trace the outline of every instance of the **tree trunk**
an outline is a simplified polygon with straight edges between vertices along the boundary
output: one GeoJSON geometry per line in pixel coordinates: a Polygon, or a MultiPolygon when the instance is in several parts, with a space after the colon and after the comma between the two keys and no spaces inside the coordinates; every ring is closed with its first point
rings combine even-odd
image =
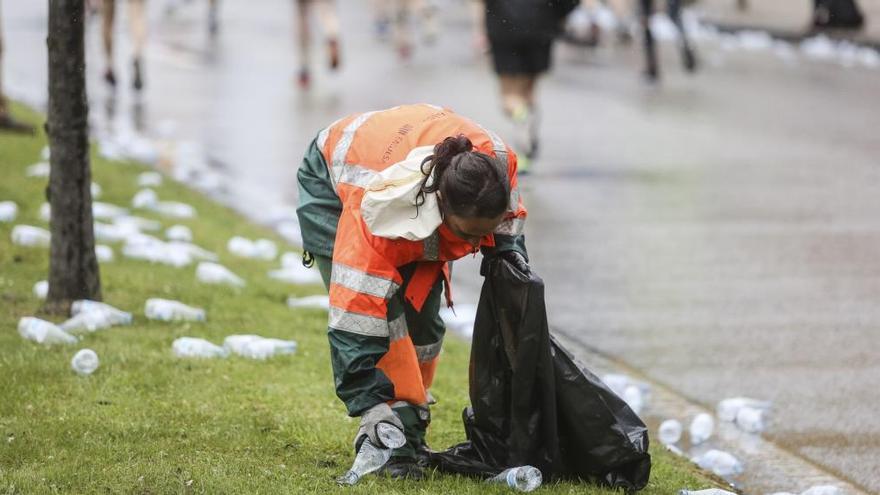
{"type": "Polygon", "coordinates": [[[52,312],[66,311],[72,301],[79,299],[101,299],[101,292],[99,271],[94,245],[88,129],[88,105],[85,83],[84,33],[84,0],[49,0],[48,50],[49,100],[47,130],[51,153],[51,170],[47,194],[51,207],[51,246],[49,266],[49,291],[45,310],[52,312]]]}

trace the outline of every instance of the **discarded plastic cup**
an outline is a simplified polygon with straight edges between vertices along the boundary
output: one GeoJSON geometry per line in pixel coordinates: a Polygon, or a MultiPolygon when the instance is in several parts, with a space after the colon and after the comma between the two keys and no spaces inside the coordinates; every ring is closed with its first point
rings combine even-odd
{"type": "Polygon", "coordinates": [[[517,491],[524,492],[530,492],[541,486],[542,482],[542,474],[537,468],[527,465],[506,469],[494,477],[487,480],[488,482],[505,484],[517,491]]]}
{"type": "Polygon", "coordinates": [[[389,448],[382,448],[373,444],[368,437],[362,443],[350,470],[336,480],[339,485],[354,485],[364,476],[378,470],[387,463],[391,456],[394,448],[402,447],[406,441],[403,432],[395,426],[385,423],[380,423],[376,426],[378,438],[389,448]]]}
{"type": "Polygon", "coordinates": [[[97,354],[92,349],[82,349],[75,354],[71,361],[71,367],[78,374],[83,376],[92,374],[99,367],[99,359],[97,354]]]}
{"type": "Polygon", "coordinates": [[[678,420],[672,419],[667,419],[660,424],[658,431],[658,435],[660,442],[666,445],[677,443],[681,438],[683,429],[682,425],[678,420]]]}
{"type": "Polygon", "coordinates": [[[698,445],[704,442],[710,438],[714,430],[714,421],[712,416],[707,413],[700,413],[695,416],[690,425],[689,431],[691,444],[698,445]]]}

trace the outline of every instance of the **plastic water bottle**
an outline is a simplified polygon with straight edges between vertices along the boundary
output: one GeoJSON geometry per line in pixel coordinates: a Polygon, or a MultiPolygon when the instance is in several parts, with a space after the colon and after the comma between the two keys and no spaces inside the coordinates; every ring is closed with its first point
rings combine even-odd
{"type": "Polygon", "coordinates": [[[765,428],[764,416],[765,410],[748,407],[743,407],[738,410],[736,417],[735,423],[738,428],[749,433],[761,433],[765,428]]]}
{"type": "Polygon", "coordinates": [[[163,183],[163,178],[161,174],[157,172],[142,172],[138,177],[137,182],[138,186],[143,187],[152,187],[159,186],[163,183]]]}
{"type": "Polygon", "coordinates": [[[622,398],[638,416],[641,412],[645,401],[641,390],[636,384],[630,384],[625,387],[622,398]]]}
{"type": "Polygon", "coordinates": [[[191,242],[193,238],[192,232],[187,226],[181,225],[174,225],[165,230],[165,235],[167,239],[172,241],[187,242],[191,242]]]}
{"type": "Polygon", "coordinates": [[[698,445],[704,442],[710,438],[714,429],[714,421],[711,415],[704,413],[699,413],[691,422],[689,430],[690,436],[690,440],[693,445],[698,445]]]}
{"type": "Polygon", "coordinates": [[[77,342],[76,337],[70,335],[54,324],[48,321],[33,317],[22,317],[19,322],[18,327],[18,332],[23,338],[34,341],[41,344],[72,344],[77,342]]]}
{"type": "Polygon", "coordinates": [[[287,300],[288,307],[295,308],[309,308],[329,310],[329,296],[325,295],[314,295],[300,298],[294,297],[289,297],[287,300]]]}
{"type": "Polygon", "coordinates": [[[211,262],[200,262],[196,271],[196,277],[201,283],[231,285],[237,287],[245,287],[245,281],[225,267],[219,264],[211,262]]]}
{"type": "Polygon", "coordinates": [[[37,227],[26,225],[16,225],[11,232],[11,238],[13,243],[20,246],[31,247],[49,247],[51,239],[51,235],[48,230],[37,227]]]}
{"type": "Polygon", "coordinates": [[[195,208],[188,204],[180,202],[170,201],[164,201],[156,204],[152,209],[157,212],[168,217],[188,219],[197,217],[195,208]]]}
{"type": "Polygon", "coordinates": [[[18,210],[16,203],[9,201],[2,201],[0,204],[0,222],[10,222],[14,221],[17,216],[18,210]]]}
{"type": "Polygon", "coordinates": [[[679,495],[738,495],[733,492],[715,488],[710,489],[706,489],[694,491],[685,489],[679,490],[679,495]]]}
{"type": "Polygon", "coordinates": [[[146,188],[137,192],[133,198],[131,203],[133,208],[140,209],[152,209],[158,202],[158,195],[152,189],[146,188]]]}
{"type": "Polygon", "coordinates": [[[66,332],[73,334],[85,332],[93,332],[102,329],[108,328],[113,326],[113,322],[112,317],[109,313],[102,310],[92,310],[94,311],[80,312],[58,326],[66,332]]]}
{"type": "Polygon", "coordinates": [[[716,411],[718,418],[723,421],[734,422],[740,408],[747,407],[766,410],[770,408],[771,402],[744,397],[733,397],[724,399],[717,404],[716,411]]]}
{"type": "Polygon", "coordinates": [[[526,465],[506,469],[502,472],[494,477],[490,478],[488,482],[505,484],[510,487],[522,492],[530,492],[541,486],[542,480],[542,474],[537,468],[526,465]]]}
{"type": "Polygon", "coordinates": [[[172,345],[172,350],[176,357],[191,358],[204,358],[225,357],[228,355],[228,351],[222,347],[216,345],[204,339],[188,337],[182,337],[175,340],[172,345]]]}
{"type": "Polygon", "coordinates": [[[382,448],[373,444],[368,437],[362,442],[361,446],[349,471],[337,479],[337,483],[341,485],[354,485],[364,476],[378,470],[385,465],[392,455],[393,449],[401,447],[407,442],[404,433],[395,426],[385,423],[379,423],[376,428],[379,439],[387,448],[382,448]]]}
{"type": "Polygon", "coordinates": [[[682,424],[677,420],[673,419],[669,419],[662,422],[658,430],[658,435],[660,442],[666,445],[677,443],[681,438],[683,429],[682,424]]]}
{"type": "Polygon", "coordinates": [[[146,301],[145,306],[145,315],[150,319],[162,321],[206,321],[206,315],[203,309],[188,306],[178,301],[156,298],[151,298],[146,301]]]}
{"type": "Polygon", "coordinates": [[[77,300],[72,303],[71,308],[71,314],[76,315],[83,313],[95,311],[101,311],[109,315],[113,325],[130,325],[133,320],[132,314],[121,310],[105,303],[91,300],[77,300]]]}
{"type": "Polygon", "coordinates": [[[231,335],[224,339],[223,347],[231,352],[244,357],[254,359],[266,359],[273,356],[281,354],[291,354],[295,352],[297,348],[297,342],[290,340],[285,340],[270,338],[265,338],[258,335],[231,335]]]}
{"type": "Polygon", "coordinates": [[[114,259],[114,253],[111,247],[104,245],[99,244],[95,246],[95,250],[96,258],[99,263],[103,263],[112,262],[114,259]]]}
{"type": "Polygon", "coordinates": [[[801,493],[800,495],[842,495],[843,491],[839,488],[835,486],[831,485],[817,485],[809,488],[801,493]]]}
{"type": "Polygon", "coordinates": [[[702,468],[710,471],[719,476],[729,476],[739,474],[743,472],[743,467],[740,461],[736,457],[729,453],[724,451],[712,449],[706,452],[702,455],[691,460],[702,468]]]}
{"type": "Polygon", "coordinates": [[[99,367],[99,359],[96,353],[90,349],[82,349],[75,354],[71,361],[71,367],[78,374],[83,376],[92,374],[99,367]]]}

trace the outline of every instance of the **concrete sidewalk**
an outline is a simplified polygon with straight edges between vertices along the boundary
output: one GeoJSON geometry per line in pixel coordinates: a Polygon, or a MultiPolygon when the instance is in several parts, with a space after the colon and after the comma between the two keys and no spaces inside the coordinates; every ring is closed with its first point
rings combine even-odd
{"type": "MultiPolygon", "coordinates": [[[[816,34],[811,31],[812,0],[751,0],[744,11],[737,8],[738,1],[732,0],[701,0],[694,5],[693,9],[703,21],[725,30],[737,30],[752,29],[770,32],[774,37],[790,40],[797,40],[816,34]]],[[[865,19],[865,24],[860,30],[827,30],[822,32],[835,39],[845,39],[861,44],[880,48],[880,0],[857,0],[865,19]]]]}

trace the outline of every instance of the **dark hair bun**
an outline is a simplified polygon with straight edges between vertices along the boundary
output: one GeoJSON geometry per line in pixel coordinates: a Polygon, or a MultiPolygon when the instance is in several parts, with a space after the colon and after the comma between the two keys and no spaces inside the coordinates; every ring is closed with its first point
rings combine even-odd
{"type": "Polygon", "coordinates": [[[460,135],[448,137],[434,147],[434,162],[447,163],[455,156],[463,152],[467,152],[473,150],[473,144],[464,134],[458,134],[460,135]]]}

